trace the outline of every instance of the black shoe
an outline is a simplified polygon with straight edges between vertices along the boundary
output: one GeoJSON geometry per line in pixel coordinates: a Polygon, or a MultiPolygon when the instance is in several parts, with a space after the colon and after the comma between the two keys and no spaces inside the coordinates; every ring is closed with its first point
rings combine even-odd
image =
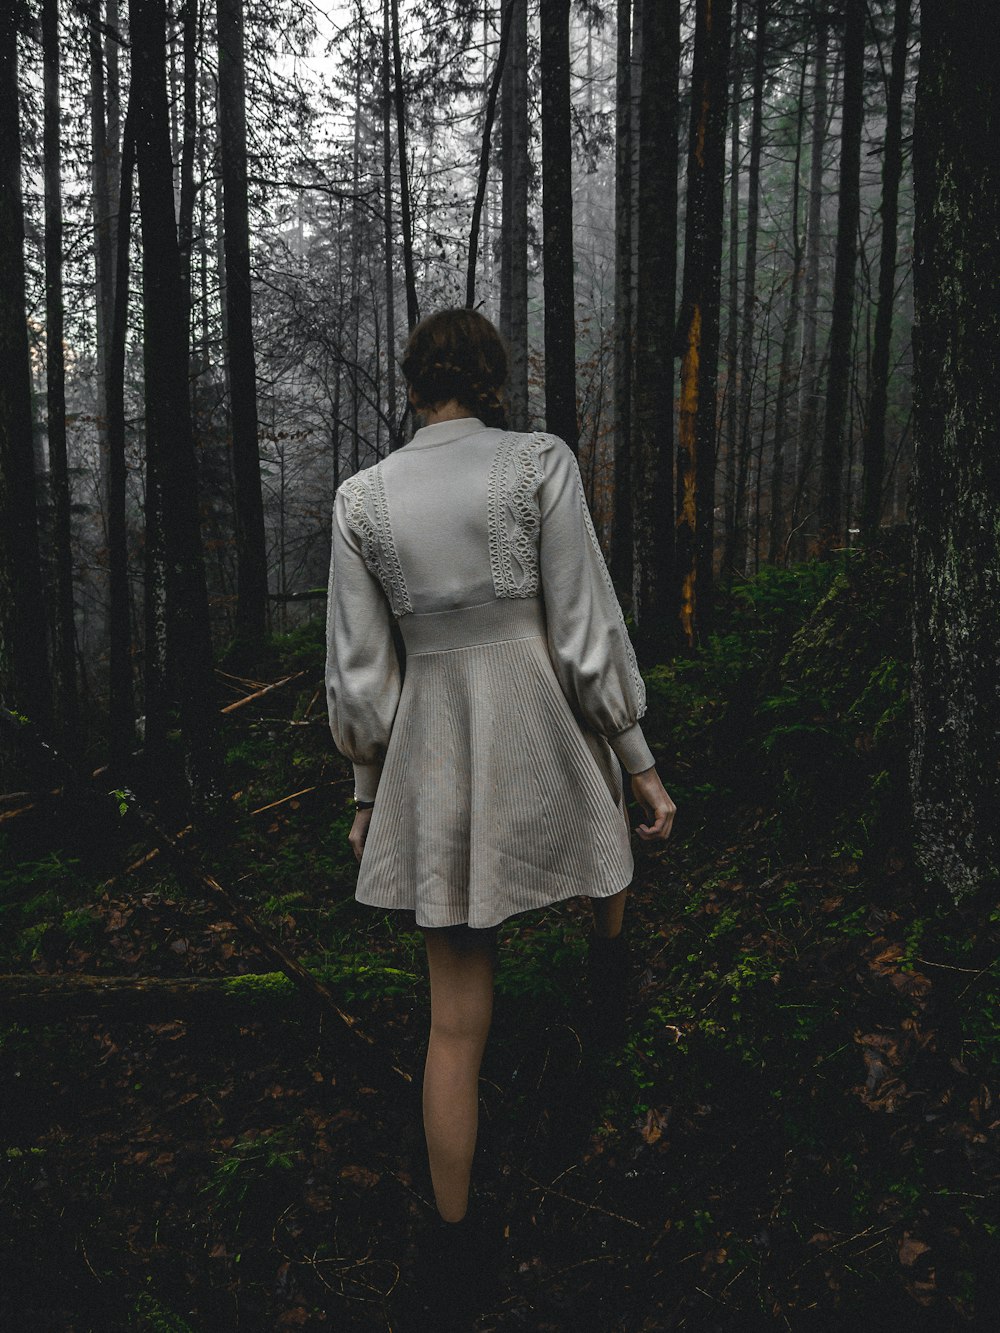
{"type": "Polygon", "coordinates": [[[469,1333],[478,1317],[493,1303],[498,1291],[501,1242],[494,1221],[475,1196],[471,1196],[465,1217],[457,1223],[446,1222],[436,1214],[417,1241],[415,1259],[408,1274],[403,1277],[404,1290],[400,1310],[400,1333],[469,1333]]]}
{"type": "Polygon", "coordinates": [[[631,973],[631,948],[623,930],[611,939],[592,932],[588,939],[587,984],[590,1006],[590,1032],[592,1040],[598,1049],[610,1049],[620,1046],[624,1042],[627,1032],[629,985],[631,973]]]}

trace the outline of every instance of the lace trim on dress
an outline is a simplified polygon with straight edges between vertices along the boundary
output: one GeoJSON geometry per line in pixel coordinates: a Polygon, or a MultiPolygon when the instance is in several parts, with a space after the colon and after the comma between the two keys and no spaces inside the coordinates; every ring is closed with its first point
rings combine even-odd
{"type": "Polygon", "coordinates": [[[538,538],[540,527],[540,513],[536,493],[544,476],[538,455],[539,436],[512,433],[504,436],[497,447],[488,482],[488,529],[489,551],[494,590],[497,598],[523,598],[537,596],[539,591],[538,538]],[[508,529],[508,516],[514,520],[508,529]]]}
{"type": "Polygon", "coordinates": [[[378,580],[389,602],[393,615],[397,618],[413,610],[402,568],[393,538],[383,477],[379,468],[375,465],[345,480],[341,485],[347,497],[346,521],[359,538],[365,565],[378,580]]]}
{"type": "Polygon", "coordinates": [[[647,709],[646,688],[639,670],[635,653],[620,604],[592,519],[587,501],[579,466],[574,469],[576,476],[585,525],[597,556],[597,560],[602,572],[619,619],[631,676],[637,695],[638,704],[636,712],[636,720],[643,717],[647,709]]]}

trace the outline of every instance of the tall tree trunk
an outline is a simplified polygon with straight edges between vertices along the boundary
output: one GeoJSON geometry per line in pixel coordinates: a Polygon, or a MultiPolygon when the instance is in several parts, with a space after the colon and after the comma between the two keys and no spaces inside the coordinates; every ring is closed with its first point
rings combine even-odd
{"type": "Polygon", "coordinates": [[[851,364],[855,280],[860,210],[860,159],[863,110],[863,88],[866,0],[845,0],[843,99],[837,237],[830,344],[830,357],[824,425],[818,515],[818,553],[825,556],[842,537],[844,432],[851,364]]]}
{"type": "Polygon", "coordinates": [[[217,727],[207,596],[199,521],[197,475],[188,386],[188,334],[175,215],[166,82],[165,0],[133,0],[130,7],[133,72],[138,87],[136,136],[143,260],[144,349],[146,394],[146,446],[159,499],[165,574],[167,677],[177,699],[188,789],[194,808],[212,807],[218,798],[216,733],[217,727]]]}
{"type": "Polygon", "coordinates": [[[676,574],[679,584],[680,627],[686,643],[693,647],[711,628],[711,598],[713,573],[714,497],[717,434],[716,405],[722,238],[723,230],[725,147],[731,9],[730,0],[697,0],[692,81],[692,108],[687,167],[687,200],[683,293],[677,329],[677,352],[682,357],[678,432],[676,574]]]}
{"type": "Polygon", "coordinates": [[[129,258],[135,148],[134,83],[126,116],[120,172],[120,195],[116,227],[115,290],[107,363],[108,456],[106,502],[109,559],[110,649],[109,682],[109,752],[116,771],[121,772],[134,746],[134,703],[131,659],[130,596],[128,569],[126,490],[127,472],[125,453],[126,435],[124,393],[128,303],[130,279],[129,258]]]}
{"type": "Polygon", "coordinates": [[[634,607],[637,644],[652,660],[659,660],[668,650],[673,618],[673,349],[676,285],[678,128],[676,111],[680,52],[680,13],[678,0],[659,0],[644,7],[642,37],[644,69],[640,102],[640,167],[638,225],[638,285],[635,328],[636,345],[634,459],[632,505],[636,599],[634,607]]]}
{"type": "Polygon", "coordinates": [[[632,204],[631,161],[633,129],[631,111],[631,0],[617,0],[616,53],[617,57],[615,154],[615,252],[614,397],[613,515],[609,566],[621,603],[630,607],[632,603],[633,571],[633,524],[631,482],[631,426],[633,347],[633,324],[631,266],[632,242],[632,204]]]}
{"type": "Polygon", "coordinates": [[[62,261],[62,234],[59,30],[58,0],[43,0],[41,17],[44,70],[44,129],[43,133],[45,218],[46,358],[48,443],[50,478],[54,513],[55,625],[53,660],[56,694],[56,713],[64,751],[72,758],[79,750],[79,717],[76,672],[74,600],[71,524],[71,501],[67,452],[62,261]]]}
{"type": "Polygon", "coordinates": [[[799,399],[799,428],[796,434],[795,483],[791,518],[792,530],[791,546],[795,560],[803,559],[807,549],[806,523],[810,517],[809,475],[817,449],[821,375],[818,360],[818,322],[821,232],[823,197],[823,155],[827,125],[828,29],[824,15],[817,23],[817,43],[814,61],[813,100],[810,140],[810,181],[807,225],[803,320],[803,347],[799,399]]]}
{"type": "Polygon", "coordinates": [[[227,302],[224,346],[228,357],[231,392],[232,454],[237,573],[236,644],[251,657],[262,645],[267,632],[267,558],[259,457],[256,369],[253,337],[248,202],[243,0],[218,0],[219,88],[227,302]]]}
{"type": "Polygon", "coordinates": [[[927,881],[959,900],[977,894],[986,907],[995,907],[1000,876],[1000,843],[996,813],[1000,800],[997,736],[1000,732],[1000,686],[995,653],[997,592],[1000,581],[1000,326],[995,295],[1000,287],[1000,229],[995,208],[983,205],[1000,194],[996,147],[1000,133],[1000,92],[994,55],[1000,46],[1000,9],[980,8],[973,24],[965,4],[940,0],[923,6],[913,148],[915,197],[914,462],[912,477],[913,565],[913,737],[910,768],[916,859],[927,881]]]}
{"type": "Polygon", "coordinates": [[[540,0],[540,81],[541,85],[543,264],[546,429],[564,439],[575,453],[578,447],[576,376],[572,176],[570,117],[569,0],[540,0]]]}
{"type": "Polygon", "coordinates": [[[413,255],[413,233],[409,186],[409,169],[406,146],[406,123],[399,24],[398,0],[390,0],[394,71],[396,120],[400,185],[400,207],[402,228],[404,272],[407,301],[408,330],[412,330],[419,319],[419,308],[416,291],[413,255]]]}
{"type": "MultiPolygon", "coordinates": [[[[480,242],[480,230],[484,203],[486,199],[497,100],[509,43],[511,22],[515,0],[507,0],[503,12],[497,60],[490,83],[485,111],[477,186],[472,213],[467,267],[466,308],[475,308],[475,274],[480,242]]],[[[486,268],[485,252],[486,238],[484,233],[483,239],[484,257],[484,272],[486,268]]]]}
{"type": "Polygon", "coordinates": [[[380,69],[381,83],[383,173],[384,245],[387,375],[386,389],[390,452],[402,444],[397,406],[396,367],[395,286],[395,252],[393,222],[392,133],[392,87],[390,71],[391,47],[391,20],[389,0],[383,0],[383,26],[380,69]]]}
{"type": "Polygon", "coordinates": [[[22,712],[45,729],[51,724],[52,708],[38,534],[29,347],[27,331],[24,256],[24,217],[22,201],[17,53],[18,12],[13,5],[0,5],[0,364],[4,369],[0,382],[0,700],[5,706],[22,712]]]}
{"type": "Polygon", "coordinates": [[[784,323],[776,398],[772,462],[770,482],[770,513],[767,562],[775,564],[784,553],[785,531],[785,445],[796,332],[798,326],[799,304],[803,259],[803,243],[799,225],[800,175],[805,113],[805,89],[808,64],[808,45],[803,53],[799,90],[791,207],[792,267],[789,298],[784,323]]]}
{"type": "Polygon", "coordinates": [[[878,302],[873,339],[870,397],[863,448],[862,496],[860,522],[862,543],[868,541],[878,528],[881,514],[885,466],[885,433],[893,311],[895,290],[899,185],[902,167],[902,99],[910,21],[910,0],[895,0],[892,63],[887,100],[887,113],[883,165],[881,235],[878,302]]]}
{"type": "Polygon", "coordinates": [[[508,55],[508,66],[510,70],[511,169],[510,178],[510,331],[509,418],[511,429],[525,432],[529,427],[528,382],[528,181],[529,161],[528,90],[528,41],[527,0],[515,0],[508,55]]]}
{"type": "Polygon", "coordinates": [[[743,39],[742,0],[736,0],[733,33],[734,59],[734,82],[730,102],[730,172],[727,318],[726,335],[726,375],[725,421],[722,445],[723,522],[723,571],[732,572],[736,566],[736,518],[735,499],[739,430],[739,272],[741,120],[743,65],[743,39]]]}
{"type": "Polygon", "coordinates": [[[760,168],[762,148],[763,98],[766,46],[766,0],[757,0],[754,45],[754,61],[748,178],[748,197],[743,302],[740,348],[739,438],[734,497],[733,563],[738,570],[746,570],[748,561],[747,536],[747,493],[752,449],[751,422],[753,403],[757,250],[760,204],[760,168]]]}

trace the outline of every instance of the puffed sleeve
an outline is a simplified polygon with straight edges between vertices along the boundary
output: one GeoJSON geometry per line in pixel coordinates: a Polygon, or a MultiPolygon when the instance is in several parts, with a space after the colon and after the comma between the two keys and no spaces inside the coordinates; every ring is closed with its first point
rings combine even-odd
{"type": "Polygon", "coordinates": [[[334,506],[327,608],[325,680],[330,728],[336,747],[353,763],[356,799],[374,800],[401,690],[401,670],[391,631],[392,612],[380,584],[364,562],[359,538],[347,521],[347,496],[343,486],[337,489],[334,506]]]}
{"type": "Polygon", "coordinates": [[[577,459],[567,444],[557,436],[545,435],[546,449],[542,458],[544,476],[537,493],[540,512],[539,564],[546,615],[549,652],[560,684],[580,722],[606,738],[627,772],[638,773],[656,764],[638,721],[646,712],[646,694],[633,647],[588,508],[577,459]]]}

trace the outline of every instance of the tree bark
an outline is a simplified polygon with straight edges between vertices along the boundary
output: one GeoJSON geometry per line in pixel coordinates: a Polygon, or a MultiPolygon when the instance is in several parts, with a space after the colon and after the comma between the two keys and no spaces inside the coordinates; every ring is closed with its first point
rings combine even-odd
{"type": "MultiPolygon", "coordinates": [[[[393,224],[392,125],[392,87],[390,71],[391,47],[391,20],[389,0],[383,0],[383,26],[380,67],[382,123],[384,244],[386,331],[385,335],[387,376],[386,383],[387,414],[389,429],[389,450],[393,451],[402,445],[397,403],[396,374],[395,273],[395,250],[393,224]]],[[[335,373],[339,376],[339,367],[335,373]]]]}
{"type": "Polygon", "coordinates": [[[637,647],[652,660],[660,660],[668,652],[673,615],[673,364],[676,281],[678,128],[676,115],[680,49],[680,10],[678,0],[660,0],[644,7],[642,17],[643,76],[640,103],[640,169],[638,211],[638,284],[635,327],[635,404],[632,495],[633,549],[636,597],[634,607],[637,647]]]}
{"type": "Polygon", "coordinates": [[[852,357],[852,337],[860,207],[860,161],[863,108],[863,88],[866,0],[846,0],[845,9],[843,95],[836,255],[826,404],[824,424],[818,514],[818,553],[825,557],[842,538],[844,435],[852,357]]]}
{"type": "Polygon", "coordinates": [[[692,107],[687,169],[687,203],[683,292],[677,330],[677,353],[682,357],[678,433],[676,560],[680,629],[688,646],[698,644],[711,627],[711,596],[713,576],[714,493],[717,435],[716,407],[727,96],[731,7],[729,0],[697,0],[692,88],[692,107]]]}
{"type": "Polygon", "coordinates": [[[730,100],[730,179],[729,202],[728,289],[727,297],[725,418],[721,466],[723,490],[723,570],[730,573],[736,569],[736,517],[735,498],[739,445],[739,268],[741,122],[743,66],[743,0],[736,0],[733,30],[734,66],[734,83],[730,100]]]}
{"type": "Polygon", "coordinates": [[[400,205],[403,241],[404,274],[407,300],[408,330],[412,329],[419,320],[419,306],[416,291],[413,255],[413,233],[409,186],[409,172],[406,145],[406,122],[399,27],[398,0],[390,0],[394,71],[396,120],[398,148],[400,187],[400,205]]]}
{"type": "Polygon", "coordinates": [[[614,413],[613,510],[609,566],[620,601],[629,608],[633,601],[633,525],[631,483],[631,434],[633,367],[633,321],[631,267],[632,245],[632,199],[631,166],[633,129],[631,111],[631,0],[617,0],[615,172],[615,311],[614,334],[614,413]]]}
{"type": "Polygon", "coordinates": [[[470,236],[467,267],[466,308],[475,307],[475,275],[479,244],[480,225],[489,175],[490,153],[495,117],[497,97],[505,63],[515,0],[507,0],[503,13],[497,61],[490,85],[485,112],[477,186],[470,228],[470,236]]]}
{"type": "Polygon", "coordinates": [[[220,151],[223,191],[225,266],[227,296],[224,344],[229,364],[234,511],[237,565],[236,643],[239,650],[252,656],[262,647],[267,631],[267,557],[259,456],[256,371],[253,335],[248,202],[243,0],[218,0],[219,95],[220,151]]]}
{"type": "Polygon", "coordinates": [[[799,307],[803,260],[803,244],[799,223],[800,177],[805,111],[805,88],[808,63],[808,47],[803,53],[799,91],[791,207],[792,265],[789,300],[784,323],[776,398],[770,492],[768,562],[774,564],[785,555],[785,445],[796,332],[798,327],[799,307]]]}
{"type": "Polygon", "coordinates": [[[1000,677],[996,663],[996,613],[1000,571],[1000,329],[996,297],[1000,284],[1000,225],[996,209],[985,205],[1000,193],[996,146],[1000,132],[1000,92],[994,55],[1000,44],[1000,10],[983,7],[971,24],[966,5],[953,0],[923,5],[913,147],[915,200],[914,449],[911,498],[913,533],[913,635],[911,788],[916,859],[927,883],[958,901],[969,897],[995,908],[1000,880],[1000,840],[996,815],[1000,794],[997,736],[1000,731],[1000,677]]]}
{"type": "Polygon", "coordinates": [[[863,447],[862,495],[860,521],[861,542],[867,542],[877,530],[881,516],[885,466],[885,432],[896,271],[899,184],[902,170],[902,100],[910,22],[910,0],[896,0],[893,34],[892,63],[888,92],[883,167],[878,302],[873,338],[869,403],[863,447]]]}
{"type": "Polygon", "coordinates": [[[131,656],[130,605],[128,570],[126,490],[127,479],[124,387],[130,271],[129,266],[135,149],[134,91],[131,91],[125,122],[120,170],[120,194],[115,232],[116,244],[114,300],[107,359],[107,438],[106,501],[109,559],[109,751],[112,763],[120,768],[125,764],[135,745],[134,701],[131,656]]]}
{"type": "Polygon", "coordinates": [[[734,531],[732,552],[734,567],[742,573],[748,566],[748,539],[747,500],[751,459],[751,421],[753,405],[757,248],[760,206],[760,170],[763,130],[763,93],[767,29],[766,0],[757,0],[755,28],[750,140],[743,304],[740,342],[739,429],[734,497],[734,531]]]}
{"type": "Polygon", "coordinates": [[[541,84],[543,267],[546,429],[562,438],[575,453],[578,448],[576,377],[572,173],[570,113],[569,0],[540,0],[540,80],[541,84]]]}
{"type": "Polygon", "coordinates": [[[24,713],[44,728],[51,724],[52,705],[39,548],[29,346],[27,333],[24,254],[24,216],[22,200],[17,50],[18,8],[0,4],[0,364],[4,369],[0,382],[0,699],[9,707],[24,713]]]}
{"type": "Polygon", "coordinates": [[[529,426],[528,395],[528,194],[530,164],[528,138],[528,91],[527,0],[514,0],[510,37],[501,86],[501,158],[502,180],[500,264],[500,330],[509,350],[508,401],[508,419],[511,430],[526,431],[529,426]]]}
{"type": "Polygon", "coordinates": [[[55,573],[55,604],[53,658],[58,734],[64,749],[75,756],[80,744],[76,661],[70,482],[68,470],[66,419],[63,299],[60,96],[58,0],[43,0],[41,16],[44,71],[44,124],[43,135],[45,218],[46,363],[49,472],[53,507],[53,561],[55,573]]]}
{"type": "Polygon", "coordinates": [[[792,536],[791,547],[795,560],[803,559],[807,549],[806,523],[810,520],[809,477],[817,449],[821,375],[818,360],[818,318],[821,232],[823,197],[823,158],[827,121],[827,78],[828,28],[824,17],[817,24],[817,43],[814,65],[813,107],[810,140],[810,175],[803,313],[803,349],[799,397],[799,429],[796,434],[795,485],[791,515],[792,536]]]}
{"type": "MultiPolygon", "coordinates": [[[[207,595],[199,520],[197,476],[188,383],[188,332],[175,216],[166,83],[165,0],[132,0],[130,11],[134,78],[137,84],[136,133],[143,259],[144,357],[146,396],[146,449],[159,502],[164,571],[167,678],[177,702],[185,755],[185,775],[191,803],[197,808],[213,807],[218,799],[216,717],[207,595]]],[[[148,778],[160,782],[163,775],[153,772],[148,778]]]]}

